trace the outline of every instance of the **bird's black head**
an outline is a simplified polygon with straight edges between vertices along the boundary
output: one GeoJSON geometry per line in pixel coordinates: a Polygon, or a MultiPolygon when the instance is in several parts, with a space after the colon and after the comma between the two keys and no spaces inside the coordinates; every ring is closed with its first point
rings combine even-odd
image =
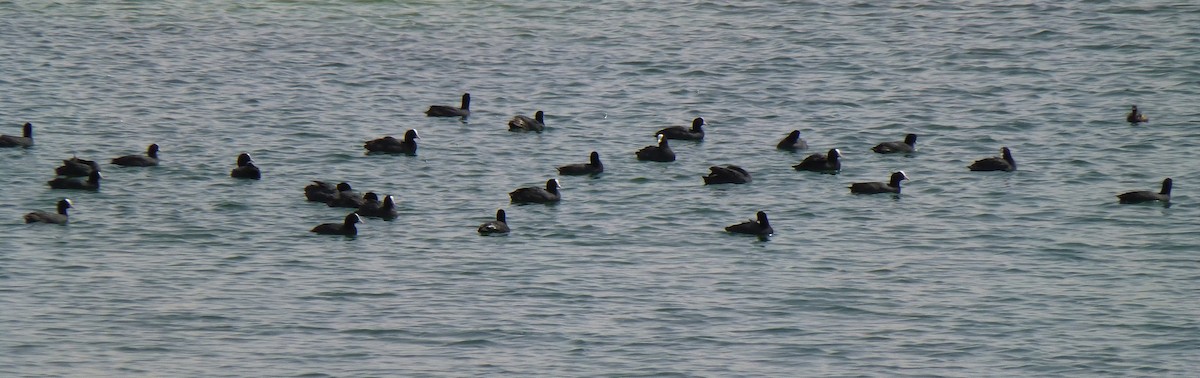
{"type": "Polygon", "coordinates": [[[794,143],[799,140],[801,134],[799,130],[794,130],[785,138],[789,143],[794,143]]]}
{"type": "Polygon", "coordinates": [[[765,212],[763,211],[758,211],[756,215],[757,220],[760,225],[764,227],[768,227],[769,225],[769,221],[765,212]]]}

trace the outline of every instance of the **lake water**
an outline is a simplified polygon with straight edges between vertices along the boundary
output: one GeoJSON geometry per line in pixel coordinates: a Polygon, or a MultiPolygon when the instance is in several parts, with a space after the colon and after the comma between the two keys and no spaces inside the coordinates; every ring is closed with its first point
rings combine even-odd
{"type": "Polygon", "coordinates": [[[1184,1],[1069,1],[1038,5],[1021,1],[743,2],[602,0],[589,2],[310,1],[0,2],[0,133],[15,135],[23,122],[33,122],[36,147],[0,149],[0,277],[0,376],[887,376],[1194,376],[1200,369],[1200,212],[1194,188],[1199,187],[1200,5],[1184,1]],[[392,222],[369,218],[354,238],[311,234],[315,224],[340,221],[348,211],[305,201],[302,188],[314,179],[396,196],[401,216],[392,222]],[[696,118],[708,120],[704,142],[673,141],[676,163],[638,162],[633,152],[654,142],[654,131],[696,118]],[[54,166],[73,155],[106,163],[100,192],[48,189],[54,166]],[[362,142],[414,128],[421,134],[418,156],[365,155],[362,142]],[[557,177],[565,198],[557,205],[511,205],[507,193],[557,177]],[[1165,176],[1176,181],[1172,204],[1118,205],[1116,193],[1157,189],[1165,176]],[[22,223],[22,215],[68,197],[75,203],[68,226],[22,223]],[[844,152],[842,173],[795,172],[790,165],[832,147],[844,152]],[[884,180],[897,169],[910,176],[901,195],[852,195],[849,183],[884,180]],[[709,165],[739,164],[754,175],[748,185],[701,185],[709,165]],[[764,210],[777,233],[765,241],[722,231],[764,210]],[[970,162],[994,155],[1010,146],[1020,167],[1016,172],[969,172],[970,162]],[[599,177],[558,177],[554,167],[585,161],[598,150],[607,170],[599,177]],[[107,164],[112,157],[141,153],[152,142],[161,146],[159,167],[123,168],[107,164]],[[473,95],[470,119],[428,118],[423,112],[431,104],[455,105],[464,91],[473,95]],[[536,135],[506,131],[509,117],[545,110],[547,131],[536,135]],[[916,132],[918,154],[874,155],[869,147],[916,132]],[[264,172],[261,182],[227,177],[240,152],[250,152],[264,172]],[[474,229],[506,208],[512,234],[481,238],[474,229]],[[796,154],[774,150],[774,144],[792,129],[801,130],[811,149],[796,154]],[[1123,121],[1130,105],[1139,105],[1151,122],[1134,126],[1123,121]]]}

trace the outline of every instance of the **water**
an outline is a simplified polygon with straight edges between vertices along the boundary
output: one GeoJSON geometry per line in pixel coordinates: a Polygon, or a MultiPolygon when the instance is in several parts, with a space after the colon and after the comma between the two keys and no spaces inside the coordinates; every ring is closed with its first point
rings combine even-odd
{"type": "Polygon", "coordinates": [[[1189,376],[1200,367],[1199,221],[1194,192],[1197,164],[1200,7],[1186,2],[1070,2],[1042,5],[1007,2],[669,2],[600,1],[581,4],[368,1],[45,3],[1,3],[0,133],[16,135],[22,122],[34,122],[37,147],[0,152],[0,348],[0,374],[18,376],[1189,376]],[[402,215],[394,221],[367,220],[356,239],[309,234],[316,224],[339,221],[347,212],[304,201],[302,188],[311,180],[348,181],[358,190],[396,195],[402,215]],[[103,189],[96,193],[47,189],[54,167],[73,154],[100,161],[143,151],[150,142],[162,145],[160,167],[104,167],[103,189]],[[508,204],[507,192],[554,178],[557,165],[586,162],[591,150],[599,151],[608,170],[598,178],[562,177],[564,202],[553,206],[508,204]],[[653,131],[699,116],[709,121],[704,143],[676,142],[677,163],[635,162],[633,151],[654,143],[653,131]],[[418,156],[365,156],[361,142],[413,128],[422,135],[418,156]],[[844,151],[844,171],[836,176],[795,172],[789,165],[831,147],[844,151]],[[911,177],[900,197],[850,195],[848,183],[885,180],[896,169],[911,177]],[[1172,205],[1117,205],[1116,193],[1156,189],[1164,176],[1176,181],[1172,205]],[[722,227],[750,218],[767,210],[777,234],[766,241],[724,234],[722,227]],[[702,186],[708,165],[741,164],[755,176],[750,185],[702,186]],[[24,225],[23,213],[51,209],[62,196],[75,201],[70,226],[24,225]],[[1012,173],[968,172],[970,161],[997,154],[1000,146],[1011,146],[1021,169],[1012,173]],[[470,120],[426,118],[429,104],[456,104],[463,91],[474,96],[470,120]],[[911,132],[921,135],[914,156],[876,156],[868,148],[911,132]],[[508,118],[544,109],[549,129],[543,134],[509,133],[508,118]],[[251,183],[227,177],[239,152],[250,152],[265,174],[251,183]],[[507,208],[512,235],[480,238],[474,230],[499,208],[507,208]],[[792,129],[802,130],[812,149],[796,154],[774,151],[774,143],[792,129]],[[1132,103],[1150,115],[1151,123],[1132,127],[1122,118],[1132,103]]]}

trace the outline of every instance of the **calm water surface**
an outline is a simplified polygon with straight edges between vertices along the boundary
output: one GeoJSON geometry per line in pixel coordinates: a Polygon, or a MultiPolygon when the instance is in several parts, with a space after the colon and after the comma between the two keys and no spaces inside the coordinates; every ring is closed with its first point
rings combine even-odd
{"type": "Polygon", "coordinates": [[[36,147],[0,151],[0,376],[61,376],[1193,376],[1200,368],[1200,208],[1193,193],[1199,182],[1200,6],[1187,2],[874,2],[688,1],[632,2],[603,0],[578,4],[520,1],[503,4],[437,1],[0,2],[0,134],[19,134],[23,122],[34,122],[36,147]],[[397,196],[401,216],[394,221],[368,220],[356,238],[314,236],[309,228],[342,219],[347,211],[304,201],[302,188],[312,180],[347,181],[358,190],[397,196]],[[157,168],[123,168],[106,164],[100,192],[50,190],[53,168],[72,155],[100,161],[143,151],[150,142],[163,146],[157,168]],[[510,205],[507,192],[555,178],[555,166],[581,162],[598,150],[607,168],[599,177],[561,177],[564,200],[556,205],[510,205]],[[654,143],[654,130],[706,118],[705,142],[674,142],[675,163],[637,162],[632,152],[654,143]],[[422,135],[418,156],[367,156],[361,142],[414,128],[422,135]],[[1156,189],[1165,176],[1176,180],[1172,205],[1117,205],[1116,193],[1156,189]],[[796,172],[789,166],[832,147],[842,149],[844,170],[838,175],[796,172]],[[902,196],[849,194],[849,183],[884,180],[897,169],[909,175],[902,196]],[[761,209],[769,213],[776,235],[766,240],[725,234],[722,227],[748,219],[761,209]],[[69,226],[25,225],[22,214],[49,209],[63,196],[75,201],[69,226]],[[702,186],[709,165],[743,165],[755,178],[749,185],[702,186]],[[968,172],[970,162],[996,154],[1010,146],[1021,168],[1014,173],[968,172]],[[545,110],[548,129],[539,135],[506,132],[509,117],[545,110]],[[429,104],[455,105],[464,91],[473,95],[470,119],[426,118],[429,104]],[[239,152],[250,152],[265,174],[260,182],[227,177],[239,152]],[[480,238],[474,230],[499,208],[507,209],[512,235],[480,238]],[[877,156],[870,146],[918,133],[918,154],[877,156]],[[794,128],[801,130],[812,149],[797,153],[776,152],[773,144],[794,128]],[[1122,117],[1136,103],[1152,122],[1132,127],[1122,117]]]}

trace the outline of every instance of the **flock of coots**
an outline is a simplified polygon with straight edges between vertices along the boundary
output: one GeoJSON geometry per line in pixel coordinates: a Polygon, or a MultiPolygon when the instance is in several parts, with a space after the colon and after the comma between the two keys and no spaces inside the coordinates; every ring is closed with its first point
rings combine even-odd
{"type": "MultiPolygon", "coordinates": [[[[307,200],[324,203],[331,207],[354,208],[341,222],[320,224],[312,229],[314,233],[352,236],[357,234],[357,224],[362,222],[362,217],[373,217],[390,220],[398,216],[394,198],[390,195],[380,198],[375,192],[357,193],[345,181],[337,184],[315,181],[304,189],[307,200]]],[[[668,140],[704,141],[704,118],[694,118],[691,127],[675,126],[656,131],[657,143],[634,152],[639,161],[671,162],[677,159],[669,144],[668,140]]],[[[57,177],[47,182],[52,189],[100,190],[101,166],[94,161],[71,157],[55,170],[57,177]]],[[[400,140],[389,136],[365,142],[364,147],[369,154],[376,153],[416,155],[418,135],[416,129],[409,129],[400,140]]],[[[549,179],[543,187],[520,188],[508,193],[512,203],[556,203],[562,199],[558,179],[549,179]]],[[[793,169],[833,174],[841,170],[841,151],[837,148],[807,156],[793,169]]],[[[750,173],[737,165],[711,166],[709,175],[701,177],[706,185],[731,184],[744,184],[752,181],[750,173]]],[[[889,182],[864,182],[850,184],[850,192],[857,194],[901,193],[901,182],[909,178],[902,170],[891,174],[889,182]]],[[[977,160],[967,167],[972,171],[1016,171],[1017,164],[1009,147],[1002,147],[998,156],[977,160]]],[[[754,219],[726,227],[727,232],[765,237],[774,233],[765,212],[759,210],[754,219]]],[[[1120,204],[1159,201],[1169,203],[1173,180],[1166,177],[1159,192],[1135,191],[1118,195],[1120,204]]],[[[25,223],[67,224],[71,200],[64,198],[58,201],[56,213],[37,211],[24,215],[25,223]]],[[[158,165],[159,146],[151,143],[144,154],[127,155],[112,159],[111,163],[118,166],[145,167],[158,165]]],[[[605,172],[598,152],[592,151],[588,163],[565,165],[557,168],[559,175],[595,175],[605,172]]],[[[508,122],[509,131],[543,132],[545,128],[544,112],[538,110],[533,117],[517,115],[508,122]]],[[[879,154],[912,153],[916,151],[917,134],[907,134],[903,140],[879,143],[871,149],[879,154]]],[[[470,94],[463,94],[460,107],[431,105],[425,114],[431,117],[469,117],[470,94]]],[[[261,179],[261,172],[248,153],[241,153],[229,176],[242,179],[261,179]]],[[[34,145],[32,123],[23,124],[22,136],[0,135],[0,147],[30,147],[34,145]]],[[[480,225],[477,230],[481,235],[505,234],[509,232],[505,210],[498,209],[494,220],[480,225]]],[[[808,149],[808,145],[801,137],[799,130],[793,130],[777,144],[776,149],[791,151],[808,149]]],[[[1149,121],[1134,105],[1125,120],[1135,124],[1149,121]]]]}

